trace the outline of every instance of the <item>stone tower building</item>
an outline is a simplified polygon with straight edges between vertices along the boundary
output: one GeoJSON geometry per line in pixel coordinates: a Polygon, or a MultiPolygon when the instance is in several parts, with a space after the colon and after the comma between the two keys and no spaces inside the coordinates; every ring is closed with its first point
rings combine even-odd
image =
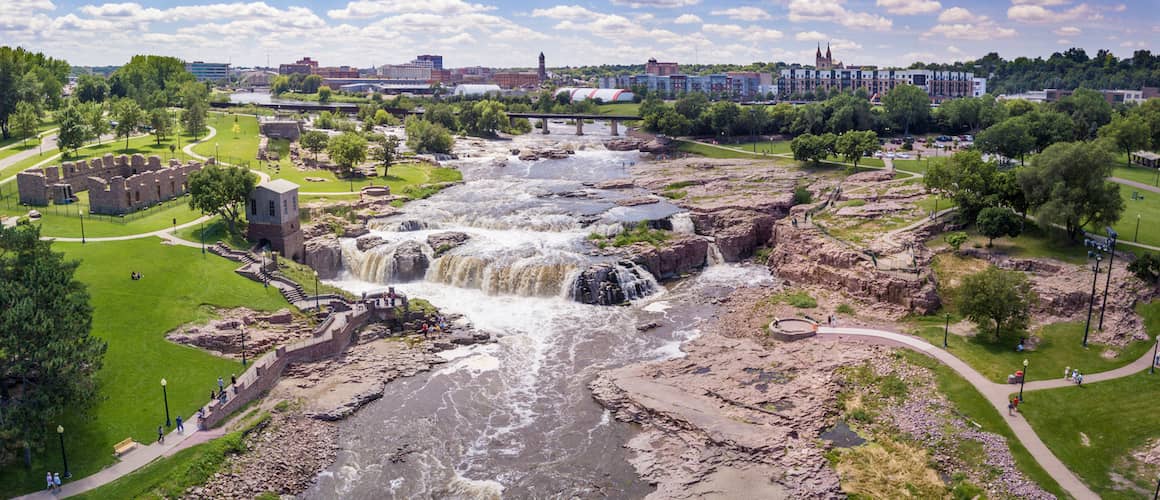
{"type": "Polygon", "coordinates": [[[277,251],[284,257],[300,262],[304,255],[304,240],[299,222],[298,185],[282,179],[277,179],[258,185],[248,196],[246,211],[248,223],[247,238],[251,243],[277,251]]]}
{"type": "Polygon", "coordinates": [[[816,55],[815,69],[823,71],[837,69],[843,69],[844,67],[840,61],[835,63],[832,57],[829,43],[828,43],[824,58],[821,52],[819,43],[816,55]]]}
{"type": "Polygon", "coordinates": [[[546,63],[545,56],[543,52],[539,53],[538,68],[538,76],[540,81],[543,82],[547,80],[546,63]]]}

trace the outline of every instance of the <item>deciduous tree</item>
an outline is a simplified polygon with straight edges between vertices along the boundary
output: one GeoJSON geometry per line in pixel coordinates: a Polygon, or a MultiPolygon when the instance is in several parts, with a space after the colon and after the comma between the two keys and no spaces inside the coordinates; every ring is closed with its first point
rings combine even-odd
{"type": "Polygon", "coordinates": [[[994,266],[987,269],[964,277],[956,293],[959,311],[968,317],[981,329],[994,329],[996,339],[1000,339],[1001,330],[1018,330],[1026,328],[1029,320],[1029,309],[1036,299],[1036,295],[1027,277],[1021,272],[1000,270],[994,266]]]}
{"type": "Polygon", "coordinates": [[[1119,185],[1104,180],[1112,174],[1113,159],[1111,153],[1097,142],[1076,142],[1072,143],[1058,143],[1049,147],[1033,158],[1031,164],[1020,171],[1018,177],[1029,205],[1044,223],[1062,225],[1071,239],[1076,239],[1084,226],[1101,227],[1114,223],[1124,209],[1124,203],[1119,194],[1119,185]]]}
{"type": "Polygon", "coordinates": [[[172,130],[172,119],[168,112],[165,108],[156,108],[150,111],[149,122],[151,129],[151,134],[154,135],[158,145],[168,137],[172,130]]]}
{"type": "Polygon", "coordinates": [[[40,118],[34,106],[24,101],[17,103],[16,112],[9,117],[12,124],[12,128],[16,135],[22,139],[22,143],[26,144],[28,139],[36,135],[40,124],[40,118]]]}
{"type": "Polygon", "coordinates": [[[113,115],[117,123],[114,132],[118,138],[125,137],[125,149],[128,150],[129,138],[137,129],[143,121],[144,115],[136,101],[126,99],[122,99],[115,104],[113,108],[113,115]]]}
{"type": "Polygon", "coordinates": [[[856,169],[860,160],[865,156],[872,154],[880,148],[878,141],[877,134],[872,131],[867,130],[865,131],[849,131],[844,133],[837,137],[835,144],[835,151],[845,160],[854,164],[854,168],[856,169]]]}
{"type": "Polygon", "coordinates": [[[371,153],[372,159],[380,164],[383,168],[383,176],[388,175],[389,169],[393,164],[398,154],[399,138],[393,135],[377,136],[374,141],[374,147],[371,148],[371,153]]]}
{"type": "Polygon", "coordinates": [[[1009,209],[1002,207],[988,207],[981,210],[976,219],[976,224],[980,233],[988,238],[988,247],[992,246],[994,239],[1002,236],[1016,237],[1021,233],[1022,227],[1022,218],[1009,209]]]}
{"type": "Polygon", "coordinates": [[[211,164],[191,173],[188,179],[188,185],[190,196],[190,207],[205,214],[218,214],[226,221],[230,232],[237,235],[237,226],[241,222],[242,209],[249,194],[255,187],[257,177],[244,168],[211,164]]]}
{"type": "Polygon", "coordinates": [[[1150,128],[1142,115],[1136,114],[1134,115],[1118,115],[1108,124],[1099,129],[1099,136],[1108,141],[1120,151],[1124,151],[1126,155],[1130,155],[1134,150],[1147,149],[1150,143],[1150,128]]]}
{"type": "Polygon", "coordinates": [[[59,149],[66,154],[70,151],[74,153],[81,147],[88,136],[85,117],[83,116],[79,107],[74,104],[66,107],[61,111],[57,117],[59,128],[57,135],[57,144],[59,149]]]}
{"type": "Polygon", "coordinates": [[[299,139],[300,145],[304,148],[313,153],[317,162],[317,154],[325,150],[329,141],[329,136],[323,132],[315,130],[310,130],[302,134],[299,139]]]}
{"type": "Polygon", "coordinates": [[[367,153],[367,141],[361,135],[351,132],[346,132],[329,139],[327,150],[332,161],[346,171],[347,175],[351,175],[353,167],[366,159],[367,153]]]}
{"type": "Polygon", "coordinates": [[[904,134],[909,134],[912,128],[922,131],[930,119],[930,98],[924,90],[912,85],[900,85],[889,91],[883,98],[883,103],[890,119],[903,126],[904,134]]]}

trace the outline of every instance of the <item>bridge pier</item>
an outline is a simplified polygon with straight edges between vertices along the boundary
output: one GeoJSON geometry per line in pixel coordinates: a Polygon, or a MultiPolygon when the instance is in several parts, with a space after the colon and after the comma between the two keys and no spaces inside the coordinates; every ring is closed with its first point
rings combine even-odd
{"type": "Polygon", "coordinates": [[[580,136],[584,135],[583,130],[583,119],[579,118],[578,118],[574,121],[576,121],[576,136],[580,136]]]}
{"type": "Polygon", "coordinates": [[[615,120],[610,120],[610,125],[611,135],[614,136],[619,136],[618,127],[618,122],[615,120]]]}
{"type": "Polygon", "coordinates": [[[546,118],[541,118],[541,134],[546,135],[550,134],[549,128],[548,125],[548,119],[546,118]]]}

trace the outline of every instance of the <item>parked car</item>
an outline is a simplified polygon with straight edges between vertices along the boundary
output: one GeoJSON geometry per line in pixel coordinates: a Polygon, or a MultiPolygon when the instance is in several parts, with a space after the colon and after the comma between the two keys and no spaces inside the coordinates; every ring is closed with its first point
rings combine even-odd
{"type": "Polygon", "coordinates": [[[895,153],[892,152],[885,154],[886,158],[893,158],[896,156],[895,153]]]}

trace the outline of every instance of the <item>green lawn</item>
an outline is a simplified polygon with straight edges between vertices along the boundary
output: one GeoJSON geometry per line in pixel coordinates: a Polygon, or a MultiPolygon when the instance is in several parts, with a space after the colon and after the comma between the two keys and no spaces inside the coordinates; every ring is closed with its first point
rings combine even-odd
{"type": "Polygon", "coordinates": [[[1043,441],[1064,464],[1104,499],[1129,499],[1148,498],[1155,488],[1156,480],[1154,473],[1139,474],[1129,462],[1131,452],[1160,436],[1160,418],[1155,397],[1160,379],[1160,374],[1153,375],[1145,372],[1112,381],[1026,393],[1026,402],[1018,408],[1043,441]],[[1138,489],[1117,488],[1112,473],[1128,478],[1138,489]]]}
{"type": "MultiPolygon", "coordinates": [[[[140,153],[146,156],[157,155],[167,161],[170,157],[169,144],[176,144],[176,139],[172,137],[158,145],[155,138],[149,134],[129,139],[129,149],[125,148],[125,140],[117,140],[100,144],[93,143],[78,150],[76,155],[61,159],[59,150],[45,150],[43,155],[35,155],[0,170],[0,181],[45,160],[50,160],[45,166],[57,165],[65,161],[72,161],[104,156],[107,152],[115,155],[140,153]]],[[[188,158],[178,147],[175,157],[183,161],[188,158]]],[[[181,140],[182,145],[188,144],[193,139],[189,136],[183,136],[181,140]]]]}
{"type": "MultiPolygon", "coordinates": [[[[1138,243],[1156,246],[1160,245],[1160,224],[1155,223],[1160,220],[1160,193],[1151,192],[1119,184],[1120,197],[1124,200],[1125,209],[1118,220],[1113,226],[1122,241],[1137,241],[1137,219],[1139,222],[1138,243]],[[1143,199],[1132,200],[1133,191],[1137,192],[1143,199]]],[[[1103,229],[1097,231],[1102,235],[1103,229]]]]}
{"type": "MultiPolygon", "coordinates": [[[[212,255],[203,256],[197,248],[162,246],[156,238],[118,242],[106,242],[86,245],[58,243],[53,247],[82,262],[76,276],[89,287],[94,310],[92,331],[109,343],[103,367],[98,376],[103,398],[87,416],[72,414],[64,419],[70,467],[75,477],[86,476],[113,462],[112,445],[128,437],[147,444],[154,441],[157,426],[165,421],[160,379],[167,378],[170,415],[190,416],[208,397],[209,390],[216,388],[216,378],[242,372],[240,364],[166,341],[163,334],[187,322],[207,319],[206,304],[228,307],[244,306],[260,310],[273,310],[288,306],[278,291],[238,276],[232,271],[238,264],[212,255]],[[128,279],[132,271],[144,273],[140,282],[128,279]]],[[[0,495],[9,496],[42,488],[43,471],[61,469],[59,452],[51,441],[45,449],[34,452],[31,470],[18,465],[0,470],[0,495]]],[[[45,422],[51,428],[59,422],[45,422]]]]}
{"type": "Polygon", "coordinates": [[[980,430],[998,434],[1004,437],[1019,470],[1045,490],[1063,499],[1064,492],[1054,480],[1029,453],[1014,434],[1000,413],[968,382],[950,368],[927,356],[907,350],[902,350],[907,359],[915,364],[929,368],[935,372],[939,391],[945,395],[960,413],[980,426],[980,430]]]}
{"type": "Polygon", "coordinates": [[[676,141],[678,144],[678,151],[713,158],[738,159],[752,159],[761,158],[761,155],[756,155],[752,153],[735,150],[728,147],[715,147],[708,145],[686,141],[676,141]]]}
{"type": "Polygon", "coordinates": [[[610,103],[600,105],[599,108],[600,114],[623,115],[628,115],[639,116],[640,103],[610,103]]]}
{"type": "Polygon", "coordinates": [[[757,153],[780,154],[792,154],[790,147],[791,141],[762,141],[758,142],[748,142],[728,145],[727,147],[744,151],[752,152],[756,149],[757,153]]]}
{"type": "Polygon", "coordinates": [[[203,227],[204,229],[204,244],[207,246],[213,245],[220,240],[235,249],[246,249],[251,246],[244,238],[239,235],[229,235],[227,224],[219,217],[216,216],[205,223],[178,230],[177,237],[192,242],[202,242],[203,227]]]}
{"type": "Polygon", "coordinates": [[[216,135],[210,139],[193,147],[193,152],[206,157],[218,156],[224,162],[240,165],[256,165],[259,140],[259,130],[257,117],[252,115],[217,113],[209,113],[206,124],[216,129],[216,135]],[[233,128],[236,122],[240,129],[239,133],[234,133],[233,128]]]}
{"type": "MultiPolygon", "coordinates": [[[[24,142],[24,139],[14,135],[6,139],[0,139],[0,154],[7,150],[9,145],[19,145],[24,142]]],[[[48,131],[56,129],[57,125],[55,121],[49,120],[42,122],[38,127],[37,136],[41,135],[48,131]]],[[[36,144],[35,140],[32,138],[28,138],[28,144],[36,144]]],[[[1,159],[5,156],[0,156],[1,159]]]]}
{"type": "MultiPolygon", "coordinates": [[[[1157,182],[1157,170],[1134,166],[1128,166],[1125,164],[1119,164],[1113,168],[1112,176],[1138,182],[1151,186],[1156,186],[1157,182]]],[[[1125,186],[1121,189],[1136,189],[1125,186]]]]}
{"type": "MultiPolygon", "coordinates": [[[[1018,237],[1013,238],[1007,237],[995,239],[991,251],[1016,258],[1052,258],[1075,264],[1082,264],[1087,261],[1086,249],[1081,242],[1068,241],[1063,231],[1056,229],[1048,231],[1039,228],[1028,220],[1026,232],[1018,237]]],[[[964,231],[970,236],[970,240],[964,244],[962,248],[983,248],[987,243],[987,238],[978,234],[976,228],[972,227],[964,231]]],[[[928,246],[935,247],[946,246],[944,239],[945,234],[938,234],[928,241],[928,246]]]]}
{"type": "Polygon", "coordinates": [[[69,205],[50,205],[45,207],[26,207],[18,205],[16,196],[9,196],[15,192],[15,183],[0,186],[0,192],[5,196],[0,202],[0,214],[11,216],[21,216],[27,214],[30,209],[35,208],[43,215],[37,223],[42,227],[42,235],[60,237],[81,237],[82,233],[80,217],[78,211],[82,210],[86,213],[84,223],[84,236],[89,237],[102,237],[119,236],[150,232],[172,227],[174,218],[180,225],[194,220],[201,216],[200,212],[190,209],[188,203],[189,198],[183,196],[152,207],[120,217],[88,214],[88,192],[77,193],[79,202],[69,205]]]}
{"type": "Polygon", "coordinates": [[[957,203],[952,199],[948,199],[937,195],[930,195],[917,202],[916,205],[922,209],[925,212],[939,211],[956,206],[957,203]]]}

